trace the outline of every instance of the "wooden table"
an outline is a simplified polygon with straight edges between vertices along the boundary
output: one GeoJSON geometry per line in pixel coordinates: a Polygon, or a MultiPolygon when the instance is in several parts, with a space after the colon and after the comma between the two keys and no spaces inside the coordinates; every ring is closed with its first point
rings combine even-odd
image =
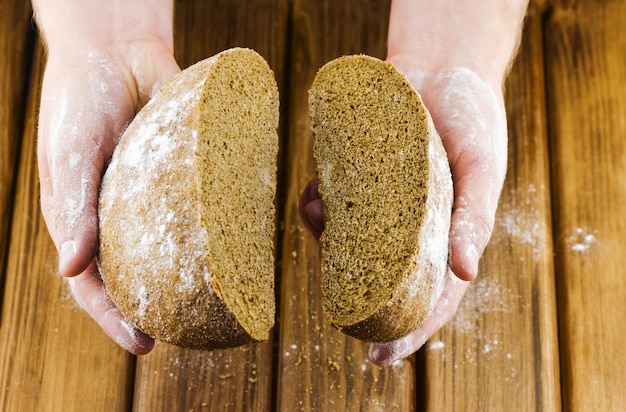
{"type": "Polygon", "coordinates": [[[232,350],[197,352],[159,344],[151,354],[136,358],[116,347],[73,301],[66,282],[57,273],[57,257],[40,214],[36,160],[36,117],[43,66],[42,48],[32,28],[31,13],[26,0],[1,0],[0,13],[0,411],[62,410],[91,411],[133,410],[144,411],[344,411],[527,411],[531,410],[626,411],[626,277],[623,273],[626,223],[620,206],[626,203],[626,1],[560,0],[531,2],[520,53],[506,84],[510,141],[508,173],[493,238],[481,262],[479,278],[473,283],[454,319],[415,356],[387,368],[378,368],[367,361],[367,345],[332,330],[324,318],[319,304],[317,245],[298,220],[295,206],[301,189],[314,174],[306,93],[318,67],[342,54],[365,53],[384,58],[389,1],[341,0],[178,1],[176,9],[176,57],[183,67],[231,46],[254,47],[270,62],[279,82],[282,109],[279,213],[281,222],[278,276],[278,320],[271,341],[232,350]]]}

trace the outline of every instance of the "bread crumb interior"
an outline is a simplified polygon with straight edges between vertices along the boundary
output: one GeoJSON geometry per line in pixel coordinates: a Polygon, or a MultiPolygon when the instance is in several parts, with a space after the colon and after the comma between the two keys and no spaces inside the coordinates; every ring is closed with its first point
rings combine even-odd
{"type": "Polygon", "coordinates": [[[208,234],[208,255],[212,286],[246,331],[256,340],[268,339],[268,330],[273,326],[275,313],[274,292],[274,253],[276,170],[278,146],[278,93],[274,76],[268,65],[260,56],[241,49],[236,49],[218,59],[213,70],[214,74],[207,79],[198,120],[199,139],[197,148],[202,204],[202,222],[208,234]]]}
{"type": "Polygon", "coordinates": [[[381,306],[388,302],[396,289],[408,276],[416,265],[412,260],[419,250],[418,237],[425,215],[422,206],[426,200],[428,176],[428,135],[426,114],[406,79],[388,64],[366,56],[349,56],[331,62],[320,70],[312,87],[309,98],[315,142],[315,151],[325,218],[325,229],[320,240],[322,249],[322,288],[324,311],[338,327],[351,325],[369,317],[381,306]]]}

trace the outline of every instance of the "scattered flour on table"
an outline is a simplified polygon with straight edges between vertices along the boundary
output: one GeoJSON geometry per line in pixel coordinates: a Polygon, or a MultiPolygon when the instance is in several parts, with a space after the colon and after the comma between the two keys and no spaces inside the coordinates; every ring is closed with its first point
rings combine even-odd
{"type": "Polygon", "coordinates": [[[597,236],[597,230],[592,230],[586,227],[579,227],[575,229],[574,234],[568,237],[566,241],[572,251],[580,253],[584,253],[588,251],[597,241],[596,234],[597,236]]]}
{"type": "MultiPolygon", "coordinates": [[[[540,199],[537,191],[546,189],[543,185],[538,188],[531,183],[527,187],[515,187],[507,190],[507,195],[500,205],[496,219],[492,242],[496,243],[508,240],[515,244],[525,246],[530,252],[531,257],[534,261],[541,259],[545,251],[546,235],[545,221],[542,219],[540,199]]],[[[525,255],[518,253],[516,257],[523,260],[525,255]]]]}
{"type": "Polygon", "coordinates": [[[519,360],[514,351],[515,342],[507,342],[504,338],[504,333],[499,328],[495,328],[488,322],[498,322],[494,319],[501,313],[501,319],[507,317],[517,307],[519,298],[514,291],[504,285],[497,279],[477,278],[470,286],[462,301],[456,314],[446,327],[457,335],[457,339],[463,342],[462,349],[448,342],[436,338],[429,340],[427,348],[432,353],[436,353],[440,359],[454,362],[453,369],[461,367],[488,368],[491,363],[504,382],[514,382],[518,373],[517,366],[519,360]]]}
{"type": "Polygon", "coordinates": [[[445,344],[443,341],[439,340],[431,340],[429,343],[428,348],[431,350],[441,350],[445,348],[445,344]]]}
{"type": "Polygon", "coordinates": [[[459,307],[457,314],[452,320],[455,330],[468,334],[480,337],[483,333],[480,323],[485,314],[490,314],[498,312],[504,313],[508,313],[513,305],[515,298],[514,294],[512,290],[503,286],[498,279],[491,279],[478,277],[470,286],[459,307]]]}

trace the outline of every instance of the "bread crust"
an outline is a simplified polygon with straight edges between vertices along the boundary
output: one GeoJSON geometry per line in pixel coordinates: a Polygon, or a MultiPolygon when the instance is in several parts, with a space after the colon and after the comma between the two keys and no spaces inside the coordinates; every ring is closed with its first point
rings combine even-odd
{"type": "MultiPolygon", "coordinates": [[[[193,65],[166,83],[152,100],[141,110],[122,136],[103,179],[99,202],[100,245],[97,262],[107,291],[122,313],[142,331],[158,340],[193,349],[212,349],[238,346],[248,342],[267,339],[273,322],[274,308],[273,286],[267,298],[272,304],[264,324],[269,324],[264,331],[249,333],[227,305],[213,273],[208,235],[202,215],[202,198],[198,154],[201,139],[211,139],[199,130],[199,108],[204,97],[207,79],[219,72],[219,65],[226,59],[252,60],[274,83],[274,89],[269,91],[277,105],[266,110],[275,110],[276,126],[278,121],[277,92],[271,71],[263,59],[252,50],[232,49],[193,65]]],[[[274,171],[268,171],[268,185],[275,184],[276,135],[267,154],[273,157],[274,171]]],[[[268,256],[272,279],[273,284],[273,256],[268,256]]]]}
{"type": "MultiPolygon", "coordinates": [[[[428,112],[424,106],[419,95],[405,77],[389,63],[367,56],[344,56],[325,65],[318,73],[310,91],[309,102],[315,139],[314,151],[320,182],[320,192],[324,206],[326,229],[320,240],[322,252],[322,299],[325,312],[332,324],[345,333],[366,341],[388,342],[406,335],[416,329],[432,311],[442,292],[447,270],[449,230],[453,193],[451,176],[446,153],[428,112]],[[338,316],[336,294],[328,286],[334,276],[346,276],[334,269],[333,262],[342,246],[336,239],[341,237],[328,235],[328,227],[340,212],[338,202],[345,193],[340,193],[333,175],[329,171],[330,153],[341,149],[341,143],[333,142],[334,136],[341,135],[342,120],[338,116],[329,96],[350,101],[350,106],[383,106],[384,109],[372,114],[365,119],[354,115],[354,122],[376,123],[376,119],[384,119],[404,110],[406,114],[404,118],[424,133],[420,138],[427,144],[427,156],[419,173],[428,173],[425,201],[416,205],[423,209],[423,214],[415,229],[419,231],[413,251],[402,264],[399,282],[385,292],[387,297],[380,300],[375,307],[346,317],[338,316]],[[371,79],[372,89],[378,87],[382,90],[393,89],[393,101],[381,102],[381,96],[374,91],[359,95],[359,88],[369,87],[367,77],[375,72],[375,78],[371,79]],[[355,73],[354,78],[336,78],[340,70],[350,70],[355,73]],[[411,113],[408,106],[419,108],[411,113]],[[326,113],[331,106],[334,113],[326,113]],[[349,96],[361,96],[355,100],[349,96]]],[[[419,179],[414,171],[401,171],[408,175],[406,186],[419,179]]],[[[358,225],[375,225],[376,221],[361,221],[358,225]]],[[[359,250],[341,252],[354,254],[359,261],[359,250]]],[[[377,172],[361,166],[364,174],[377,172]]],[[[331,167],[345,169],[344,165],[339,162],[331,167]]],[[[347,275],[358,280],[358,272],[347,275]]],[[[370,216],[377,216],[377,210],[372,208],[370,216]]],[[[359,185],[358,176],[352,184],[359,185]]]]}

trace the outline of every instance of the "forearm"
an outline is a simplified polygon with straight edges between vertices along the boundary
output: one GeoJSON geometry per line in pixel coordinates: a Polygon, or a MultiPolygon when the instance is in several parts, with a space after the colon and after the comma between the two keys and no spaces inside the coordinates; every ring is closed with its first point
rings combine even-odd
{"type": "Polygon", "coordinates": [[[529,0],[458,0],[445,2],[426,0],[393,0],[391,10],[388,41],[388,58],[394,60],[411,59],[413,67],[417,64],[424,73],[435,73],[461,67],[469,69],[494,85],[501,85],[512,58],[517,50],[522,24],[529,0]]]}
{"type": "Polygon", "coordinates": [[[93,0],[33,0],[36,19],[50,51],[55,52],[57,48],[76,48],[81,49],[96,46],[108,47],[114,44],[125,44],[134,42],[151,41],[158,42],[173,50],[173,0],[109,0],[105,1],[93,0]]]}
{"type": "Polygon", "coordinates": [[[45,76],[44,87],[48,83],[59,83],[61,77],[75,71],[82,73],[90,73],[95,80],[90,87],[94,87],[102,81],[96,78],[113,74],[123,78],[131,95],[136,109],[144,105],[163,81],[179,70],[173,58],[173,0],[33,0],[36,19],[48,50],[48,65],[45,76]]]}

